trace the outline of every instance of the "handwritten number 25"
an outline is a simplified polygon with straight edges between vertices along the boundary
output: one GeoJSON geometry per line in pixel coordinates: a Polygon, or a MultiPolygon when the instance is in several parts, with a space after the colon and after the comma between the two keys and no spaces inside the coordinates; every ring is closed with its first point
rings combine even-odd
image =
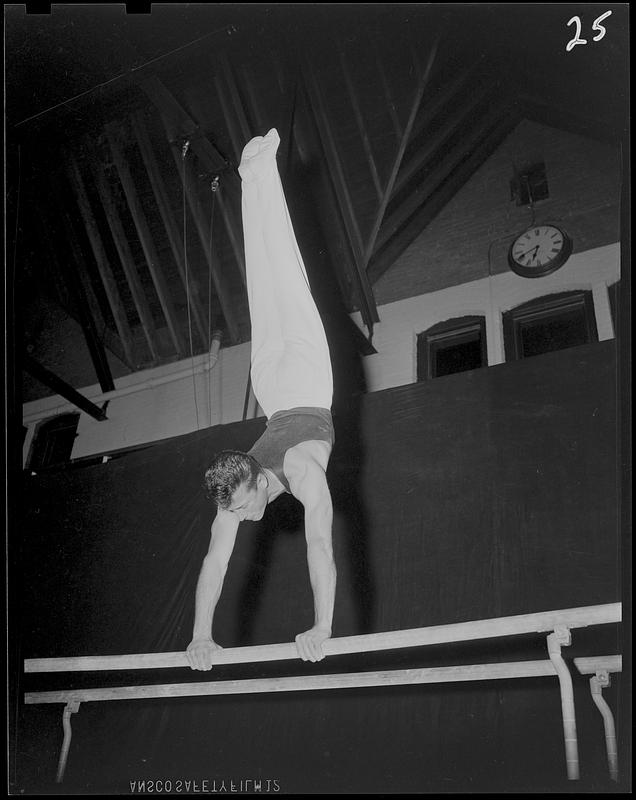
{"type": "MultiPolygon", "coordinates": [[[[569,52],[578,44],[587,44],[587,40],[580,38],[581,30],[581,22],[579,16],[574,16],[568,21],[567,26],[569,26],[574,22],[576,26],[576,32],[574,37],[570,40],[566,46],[566,51],[569,52]]],[[[592,25],[592,30],[600,32],[597,35],[593,37],[593,41],[598,42],[606,35],[606,28],[600,23],[613,13],[610,9],[594,21],[592,25]]]]}

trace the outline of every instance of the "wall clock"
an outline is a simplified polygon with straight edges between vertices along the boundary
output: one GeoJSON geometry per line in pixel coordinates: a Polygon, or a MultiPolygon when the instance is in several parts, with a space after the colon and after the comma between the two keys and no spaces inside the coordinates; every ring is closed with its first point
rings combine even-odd
{"type": "Polygon", "coordinates": [[[572,250],[572,241],[564,231],[551,224],[533,225],[514,240],[508,251],[508,261],[511,268],[516,274],[526,278],[541,277],[555,271],[565,263],[571,254],[572,250]]]}

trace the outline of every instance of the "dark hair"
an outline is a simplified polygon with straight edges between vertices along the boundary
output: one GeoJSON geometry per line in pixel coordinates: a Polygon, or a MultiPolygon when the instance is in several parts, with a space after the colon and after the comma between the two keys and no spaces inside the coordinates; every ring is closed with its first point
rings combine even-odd
{"type": "Polygon", "coordinates": [[[219,507],[226,508],[230,505],[233,494],[239,486],[246,482],[250,490],[255,486],[257,477],[261,471],[259,464],[254,458],[244,452],[232,450],[223,450],[215,455],[210,466],[206,471],[204,480],[208,497],[214,501],[219,507]]]}

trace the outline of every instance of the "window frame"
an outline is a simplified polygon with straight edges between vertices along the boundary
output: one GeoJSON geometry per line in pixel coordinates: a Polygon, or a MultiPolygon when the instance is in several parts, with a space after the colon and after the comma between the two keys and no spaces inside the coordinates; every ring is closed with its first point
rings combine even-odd
{"type": "Polygon", "coordinates": [[[74,440],[78,436],[77,431],[81,414],[70,412],[45,419],[38,424],[31,443],[27,465],[27,469],[39,470],[60,467],[71,462],[71,458],[74,440]],[[49,453],[53,448],[53,438],[62,431],[68,431],[67,435],[71,440],[68,455],[64,460],[50,460],[49,453]],[[72,440],[70,431],[73,431],[72,440]]]}
{"type": "MultiPolygon", "coordinates": [[[[592,342],[598,342],[598,335],[592,290],[575,290],[553,294],[543,295],[521,304],[502,314],[502,322],[505,357],[505,361],[515,361],[545,353],[524,354],[522,336],[523,324],[543,319],[548,320],[557,318],[559,313],[577,309],[582,309],[587,335],[586,345],[592,342]]],[[[546,353],[570,348],[566,347],[545,351],[546,353]]]]}
{"type": "Polygon", "coordinates": [[[467,315],[442,321],[417,334],[416,339],[416,381],[421,382],[488,366],[488,360],[485,315],[467,315]],[[442,348],[441,344],[453,342],[459,344],[461,339],[473,335],[476,331],[479,336],[481,362],[480,366],[441,375],[436,374],[435,367],[436,361],[435,356],[442,348]]]}

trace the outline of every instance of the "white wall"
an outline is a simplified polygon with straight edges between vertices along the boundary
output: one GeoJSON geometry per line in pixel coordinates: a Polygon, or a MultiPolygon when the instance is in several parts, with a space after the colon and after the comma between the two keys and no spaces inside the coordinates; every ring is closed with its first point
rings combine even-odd
{"type": "MultiPolygon", "coordinates": [[[[614,338],[607,287],[620,279],[620,248],[618,243],[572,255],[561,269],[545,277],[529,279],[523,278],[510,271],[479,280],[383,305],[378,309],[381,322],[374,327],[373,343],[378,353],[364,358],[368,391],[376,391],[416,381],[416,336],[438,322],[466,315],[485,315],[489,366],[505,361],[503,340],[502,313],[528,301],[549,294],[573,290],[592,290],[595,309],[599,340],[614,338]]],[[[364,330],[360,314],[354,314],[353,319],[364,330]]]]}
{"type": "MultiPolygon", "coordinates": [[[[504,362],[502,313],[522,303],[547,294],[571,290],[592,290],[600,341],[614,337],[607,287],[620,279],[620,249],[618,243],[573,255],[560,270],[543,278],[524,279],[511,272],[379,306],[380,323],[375,326],[373,342],[379,353],[364,359],[368,388],[372,392],[416,381],[416,335],[439,322],[459,316],[483,314],[486,318],[488,365],[504,362]]],[[[210,358],[202,356],[127,376],[116,381],[116,391],[105,395],[97,385],[78,390],[99,407],[110,396],[106,421],[98,422],[85,413],[81,414],[72,457],[77,458],[113,451],[184,434],[214,425],[242,420],[248,375],[250,344],[221,349],[216,364],[209,370],[210,358]]],[[[22,420],[28,428],[24,446],[25,465],[37,423],[55,415],[78,410],[61,397],[55,396],[25,404],[22,420]]],[[[248,417],[262,415],[252,396],[248,409],[248,417]]],[[[362,327],[360,315],[354,313],[353,318],[362,327]]]]}
{"type": "MultiPolygon", "coordinates": [[[[72,459],[130,447],[187,433],[214,425],[242,420],[249,369],[250,343],[221,349],[216,362],[205,354],[117,379],[115,392],[103,393],[98,384],[77,390],[100,408],[107,399],[107,421],[97,421],[85,413],[81,413],[72,459]]],[[[25,404],[23,408],[23,422],[28,428],[22,456],[26,465],[34,433],[40,421],[78,409],[58,395],[25,404]]],[[[261,413],[251,394],[247,417],[254,417],[261,413]]]]}

